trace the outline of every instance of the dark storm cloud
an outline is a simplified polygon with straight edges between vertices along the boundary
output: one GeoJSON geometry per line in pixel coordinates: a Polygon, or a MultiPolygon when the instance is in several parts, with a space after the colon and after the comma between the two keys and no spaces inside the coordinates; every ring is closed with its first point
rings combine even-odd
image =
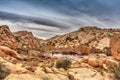
{"type": "Polygon", "coordinates": [[[16,21],[20,22],[18,21],[23,22],[29,22],[43,25],[54,27],[59,27],[64,29],[65,28],[66,30],[67,26],[68,25],[63,24],[65,25],[58,23],[60,22],[58,22],[54,20],[54,21],[49,19],[43,18],[32,17],[28,16],[24,16],[11,13],[4,12],[0,11],[0,19],[5,20],[16,21]]]}
{"type": "Polygon", "coordinates": [[[101,27],[112,28],[114,27],[119,28],[120,25],[119,21],[120,17],[120,9],[119,11],[120,5],[119,7],[120,0],[0,0],[0,24],[8,24],[11,28],[14,31],[26,29],[24,30],[30,30],[38,37],[47,38],[52,37],[52,36],[61,34],[76,30],[77,29],[81,26],[93,25],[101,27]],[[47,37],[46,35],[47,33],[47,37]],[[13,26],[15,27],[12,27],[13,26]]]}
{"type": "Polygon", "coordinates": [[[76,16],[80,15],[81,13],[85,13],[91,15],[108,14],[110,11],[109,7],[105,4],[103,4],[103,2],[98,1],[100,0],[50,0],[52,1],[46,0],[37,0],[33,1],[31,0],[31,3],[35,6],[39,7],[44,6],[42,7],[47,8],[57,12],[65,15],[76,16]]]}

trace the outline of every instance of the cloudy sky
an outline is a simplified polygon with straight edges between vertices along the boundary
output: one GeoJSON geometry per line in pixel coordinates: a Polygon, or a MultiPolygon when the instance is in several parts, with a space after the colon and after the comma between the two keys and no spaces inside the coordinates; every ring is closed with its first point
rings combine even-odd
{"type": "Polygon", "coordinates": [[[8,25],[13,32],[16,31],[25,30],[32,31],[35,36],[41,38],[45,39],[58,35],[70,32],[78,29],[82,26],[88,26],[88,25],[101,27],[102,28],[120,28],[120,0],[0,0],[0,25],[4,25],[4,24],[8,25]]]}

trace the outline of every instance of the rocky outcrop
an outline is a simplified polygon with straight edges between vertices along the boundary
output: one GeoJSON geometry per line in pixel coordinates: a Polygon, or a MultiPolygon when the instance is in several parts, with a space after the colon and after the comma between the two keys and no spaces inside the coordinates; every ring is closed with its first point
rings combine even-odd
{"type": "Polygon", "coordinates": [[[75,48],[74,48],[76,53],[81,54],[87,54],[87,55],[91,53],[91,48],[88,47],[83,45],[81,45],[79,46],[75,48]]]}
{"type": "Polygon", "coordinates": [[[18,53],[16,51],[9,48],[5,46],[0,46],[0,56],[4,56],[9,55],[10,56],[21,60],[22,59],[18,53]]]}
{"type": "Polygon", "coordinates": [[[114,35],[110,40],[111,53],[115,59],[116,58],[118,60],[120,60],[120,35],[118,34],[119,35],[114,35]]]}
{"type": "Polygon", "coordinates": [[[40,48],[40,42],[41,40],[37,38],[35,38],[31,32],[23,31],[17,31],[19,32],[15,32],[14,34],[17,44],[18,44],[17,49],[19,52],[22,51],[35,50],[39,50],[40,48]]]}
{"type": "Polygon", "coordinates": [[[39,50],[41,46],[41,39],[35,38],[32,34],[31,32],[25,31],[20,31],[12,33],[9,28],[9,27],[5,25],[1,25],[3,26],[0,26],[0,45],[2,46],[6,46],[17,51],[19,53],[25,53],[23,54],[28,53],[28,50],[39,50]]]}
{"type": "MultiPolygon", "coordinates": [[[[98,28],[95,26],[87,26],[83,27],[78,30],[64,35],[58,36],[55,37],[47,40],[47,44],[49,45],[53,45],[53,43],[55,47],[58,48],[63,48],[61,49],[68,48],[72,48],[70,49],[75,50],[75,46],[76,47],[82,44],[92,49],[93,48],[95,48],[93,52],[93,53],[97,53],[95,52],[100,53],[105,51],[102,51],[106,48],[109,48],[110,47],[109,42],[110,42],[110,38],[115,34],[120,34],[120,29],[106,29],[98,28]]],[[[105,53],[109,55],[110,52],[109,51],[105,52],[105,53]]]]}

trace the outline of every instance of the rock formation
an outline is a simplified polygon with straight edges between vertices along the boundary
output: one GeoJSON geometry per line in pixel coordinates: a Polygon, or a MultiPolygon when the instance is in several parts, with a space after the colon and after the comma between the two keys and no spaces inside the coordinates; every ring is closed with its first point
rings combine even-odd
{"type": "Polygon", "coordinates": [[[111,50],[112,55],[118,60],[120,60],[120,34],[116,35],[118,34],[114,35],[110,40],[110,44],[111,50]]]}
{"type": "Polygon", "coordinates": [[[12,33],[9,28],[8,26],[5,25],[1,26],[0,27],[0,45],[2,46],[6,46],[17,51],[19,53],[25,53],[23,54],[28,53],[28,50],[39,50],[41,46],[40,43],[41,43],[41,39],[35,38],[32,34],[31,32],[24,31],[20,31],[12,33]]]}
{"type": "Polygon", "coordinates": [[[0,56],[10,55],[9,56],[22,60],[20,59],[22,59],[18,53],[16,51],[9,48],[5,46],[0,46],[0,56]]]}

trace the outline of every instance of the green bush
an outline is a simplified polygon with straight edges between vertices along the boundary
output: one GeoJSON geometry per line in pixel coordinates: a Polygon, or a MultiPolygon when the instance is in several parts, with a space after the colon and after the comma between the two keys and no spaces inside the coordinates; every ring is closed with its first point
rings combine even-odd
{"type": "Polygon", "coordinates": [[[66,58],[60,58],[62,59],[58,59],[56,62],[56,67],[59,68],[64,68],[66,70],[70,67],[71,63],[71,60],[66,58]]]}
{"type": "Polygon", "coordinates": [[[0,79],[3,79],[10,74],[10,70],[6,68],[6,67],[1,61],[0,63],[0,79]]]}

